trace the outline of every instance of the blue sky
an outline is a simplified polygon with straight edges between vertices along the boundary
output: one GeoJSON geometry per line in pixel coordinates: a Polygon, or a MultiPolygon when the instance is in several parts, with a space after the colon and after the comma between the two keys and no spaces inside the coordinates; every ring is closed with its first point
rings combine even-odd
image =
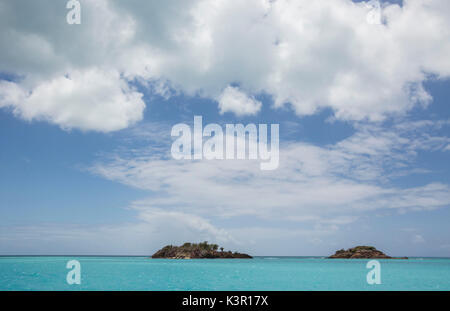
{"type": "Polygon", "coordinates": [[[426,7],[424,0],[409,1],[402,6],[382,4],[383,25],[370,25],[366,19],[371,7],[342,0],[328,4],[313,4],[308,1],[288,2],[216,3],[220,10],[202,2],[189,5],[175,1],[164,4],[153,2],[139,7],[114,1],[82,2],[82,25],[65,24],[66,9],[46,0],[36,4],[0,2],[0,40],[5,47],[0,56],[0,254],[118,254],[147,255],[167,244],[206,240],[256,255],[327,255],[338,249],[369,243],[393,255],[424,256],[450,256],[450,163],[450,111],[447,104],[450,94],[449,27],[450,6],[443,0],[426,7]],[[194,115],[202,115],[204,123],[280,124],[280,168],[263,173],[255,161],[177,161],[170,158],[171,127],[180,122],[192,124],[194,115]],[[242,95],[232,102],[222,98],[227,87],[242,95]],[[421,29],[415,29],[418,19],[424,19],[421,29]],[[232,15],[235,22],[223,25],[232,15]]]}

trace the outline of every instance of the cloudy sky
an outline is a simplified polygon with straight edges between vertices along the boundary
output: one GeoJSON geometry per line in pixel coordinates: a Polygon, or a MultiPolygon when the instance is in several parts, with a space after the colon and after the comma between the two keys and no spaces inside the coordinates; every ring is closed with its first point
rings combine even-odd
{"type": "Polygon", "coordinates": [[[67,24],[66,0],[0,0],[0,219],[0,254],[114,254],[149,255],[164,245],[209,240],[230,249],[261,255],[327,255],[338,249],[369,243],[393,255],[424,256],[450,256],[450,106],[450,0],[410,0],[385,2],[288,0],[179,0],[159,1],[81,0],[81,24],[67,24]],[[280,124],[280,158],[278,170],[262,171],[257,160],[175,160],[170,156],[172,126],[180,122],[191,124],[195,115],[202,116],[204,123],[280,124]]]}

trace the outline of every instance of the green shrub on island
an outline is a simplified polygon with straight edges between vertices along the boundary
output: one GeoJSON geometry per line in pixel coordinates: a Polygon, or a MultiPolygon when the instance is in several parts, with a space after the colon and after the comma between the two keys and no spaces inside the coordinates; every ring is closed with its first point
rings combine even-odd
{"type": "Polygon", "coordinates": [[[407,259],[407,257],[403,257],[399,258],[395,257],[391,257],[371,246],[357,246],[347,250],[343,249],[338,250],[335,254],[327,258],[334,259],[407,259]]]}
{"type": "Polygon", "coordinates": [[[154,258],[184,259],[221,258],[227,259],[238,258],[244,259],[249,258],[253,258],[249,255],[236,252],[226,251],[225,252],[222,246],[218,252],[219,246],[216,244],[210,244],[209,245],[207,241],[199,243],[185,243],[181,246],[177,246],[169,245],[164,247],[151,256],[154,258]]]}

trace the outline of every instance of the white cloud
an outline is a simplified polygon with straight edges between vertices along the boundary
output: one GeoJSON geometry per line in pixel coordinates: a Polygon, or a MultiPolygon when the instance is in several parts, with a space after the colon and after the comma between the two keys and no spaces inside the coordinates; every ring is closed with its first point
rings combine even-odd
{"type": "Polygon", "coordinates": [[[106,178],[152,192],[151,198],[134,202],[133,208],[162,208],[169,211],[183,211],[191,214],[223,218],[251,216],[261,219],[284,220],[329,225],[340,225],[353,222],[363,213],[379,209],[395,210],[402,212],[413,210],[427,210],[448,206],[450,202],[450,189],[447,184],[431,183],[415,187],[401,188],[394,186],[391,181],[402,172],[406,175],[414,168],[414,160],[417,150],[442,151],[445,145],[428,131],[399,131],[395,126],[388,130],[373,126],[361,126],[354,135],[336,144],[322,147],[300,142],[285,144],[280,149],[280,166],[275,172],[261,172],[257,161],[244,160],[210,161],[179,161],[168,158],[165,153],[157,154],[154,150],[140,151],[136,154],[116,154],[112,160],[97,164],[92,171],[106,178]],[[431,142],[438,141],[437,146],[431,142]]]}
{"type": "MultiPolygon", "coordinates": [[[[370,10],[364,3],[355,3],[349,0],[323,1],[293,0],[256,0],[176,1],[153,2],[92,0],[82,2],[82,25],[77,26],[65,24],[65,8],[50,1],[37,2],[21,1],[2,1],[0,15],[0,43],[3,48],[0,54],[0,71],[13,73],[23,78],[13,82],[27,94],[64,79],[65,74],[74,75],[75,71],[90,72],[95,68],[105,72],[115,72],[121,75],[123,83],[135,79],[142,82],[156,81],[159,87],[153,90],[168,95],[168,85],[176,91],[217,99],[229,85],[239,84],[239,91],[249,98],[260,93],[271,95],[277,108],[288,104],[300,115],[312,114],[325,107],[333,108],[336,118],[348,120],[381,120],[387,115],[404,113],[416,105],[427,105],[432,97],[422,88],[430,73],[439,79],[450,77],[450,3],[446,0],[405,0],[402,7],[392,4],[383,6],[381,14],[386,23],[378,25],[367,23],[367,15],[370,10]]],[[[49,120],[65,127],[86,128],[92,121],[86,112],[87,120],[77,117],[61,117],[65,108],[72,112],[73,104],[61,104],[37,109],[49,120]]],[[[108,115],[107,111],[120,104],[114,100],[114,104],[96,105],[106,113],[104,119],[96,122],[110,122],[107,126],[87,127],[88,129],[108,131],[124,127],[136,121],[142,110],[141,105],[130,105],[130,119],[117,121],[116,114],[108,115]]],[[[259,106],[255,101],[241,100],[239,106],[221,103],[220,109],[243,114],[256,112],[259,106]]],[[[42,93],[42,106],[52,100],[42,93]]],[[[118,82],[110,85],[112,92],[117,94],[118,82]]],[[[10,101],[7,105],[17,109],[19,103],[10,101]]],[[[94,85],[89,91],[98,95],[94,85]]],[[[80,111],[89,108],[81,104],[80,111]]]]}
{"type": "Polygon", "coordinates": [[[115,72],[106,72],[94,69],[85,72],[73,71],[68,75],[45,81],[40,84],[30,92],[11,82],[0,81],[0,98],[3,105],[12,106],[15,114],[26,120],[46,120],[67,129],[76,128],[106,132],[123,129],[142,119],[145,105],[142,99],[142,95],[129,86],[127,82],[120,78],[119,73],[115,72]]]}
{"type": "Polygon", "coordinates": [[[234,112],[238,116],[251,115],[255,115],[261,108],[262,104],[261,102],[247,96],[246,94],[241,92],[238,88],[229,86],[222,92],[218,99],[220,112],[222,114],[226,112],[234,112]]]}

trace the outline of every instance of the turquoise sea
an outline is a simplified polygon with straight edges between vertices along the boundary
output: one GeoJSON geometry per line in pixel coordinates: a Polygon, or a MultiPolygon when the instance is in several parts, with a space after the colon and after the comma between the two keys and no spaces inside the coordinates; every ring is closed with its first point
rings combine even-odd
{"type": "Polygon", "coordinates": [[[379,260],[381,267],[381,285],[367,285],[366,276],[370,270],[366,268],[367,260],[332,260],[316,257],[260,257],[250,260],[223,260],[217,259],[189,260],[151,259],[144,257],[0,257],[0,290],[119,290],[123,291],[136,290],[249,290],[253,291],[272,290],[278,291],[293,290],[444,290],[450,290],[450,259],[442,258],[415,258],[407,260],[379,260]],[[81,263],[81,285],[67,285],[66,276],[69,271],[66,267],[66,262],[75,259],[81,263]]]}

